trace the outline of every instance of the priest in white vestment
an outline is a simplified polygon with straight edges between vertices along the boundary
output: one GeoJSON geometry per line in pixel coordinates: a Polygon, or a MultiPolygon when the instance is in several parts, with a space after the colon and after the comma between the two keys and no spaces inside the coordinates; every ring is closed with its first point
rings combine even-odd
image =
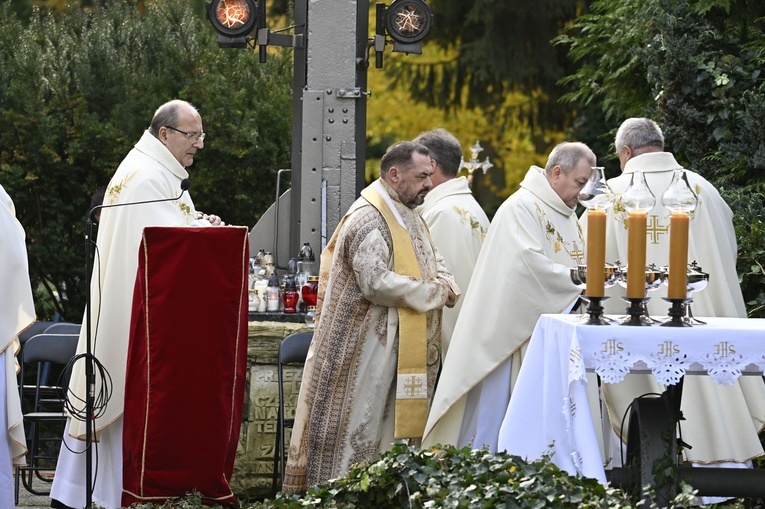
{"type": "Polygon", "coordinates": [[[430,239],[426,225],[416,210],[431,187],[432,168],[427,147],[411,142],[400,142],[390,147],[381,160],[381,177],[366,188],[341,221],[321,257],[318,310],[318,321],[304,368],[283,487],[285,491],[299,492],[345,474],[353,463],[376,460],[381,453],[391,448],[394,438],[407,438],[418,444],[424,429],[428,405],[432,397],[440,362],[441,308],[454,305],[460,292],[430,239]],[[407,364],[419,355],[419,364],[407,364]],[[419,328],[409,329],[415,321],[419,328]]]}
{"type": "Polygon", "coordinates": [[[24,229],[16,217],[13,201],[2,186],[0,186],[0,279],[2,286],[0,293],[0,399],[0,421],[3,437],[0,441],[0,507],[14,507],[14,466],[26,464],[26,441],[17,381],[17,365],[16,356],[19,350],[18,335],[35,322],[35,312],[29,274],[24,229]]]}
{"type": "Polygon", "coordinates": [[[586,183],[596,163],[595,154],[583,143],[561,143],[550,154],[545,169],[531,166],[518,190],[501,205],[493,219],[478,259],[454,332],[428,419],[423,445],[447,444],[459,446],[488,447],[491,452],[498,450],[498,435],[515,379],[520,368],[525,348],[540,314],[569,312],[581,292],[570,279],[570,268],[582,262],[584,241],[575,213],[578,193],[586,183]]]}
{"type": "MultiPolygon", "coordinates": [[[[195,153],[204,147],[204,135],[201,117],[195,108],[185,101],[175,100],[162,105],[155,113],[149,128],[118,167],[108,186],[101,211],[91,286],[91,352],[109,373],[113,386],[112,396],[93,424],[99,441],[93,448],[93,503],[108,509],[121,508],[122,486],[122,422],[127,354],[134,289],[138,264],[138,250],[144,226],[205,226],[221,224],[220,217],[198,213],[188,193],[181,193],[181,182],[189,176],[186,167],[192,165],[195,153]],[[166,199],[165,201],[108,208],[113,205],[166,199]]],[[[84,508],[86,501],[85,420],[70,416],[66,425],[65,444],[61,448],[51,493],[52,507],[84,508]]],[[[84,415],[85,398],[85,362],[76,362],[69,387],[79,397],[74,406],[84,415]]],[[[86,317],[83,324],[77,352],[81,354],[87,351],[86,317]]],[[[104,388],[96,376],[96,395],[104,388]]]]}
{"type": "MultiPolygon", "coordinates": [[[[682,451],[686,460],[701,464],[725,461],[742,463],[764,454],[758,435],[765,424],[765,385],[760,377],[742,376],[732,386],[721,386],[705,376],[687,376],[684,381],[681,409],[685,418],[680,424],[683,441],[693,447],[682,451]]],[[[632,118],[622,122],[615,139],[615,147],[623,171],[622,175],[607,181],[617,198],[615,205],[608,213],[606,262],[627,261],[627,213],[620,202],[620,197],[628,187],[635,172],[643,172],[648,185],[657,202],[647,216],[647,263],[667,267],[669,258],[669,211],[663,206],[661,198],[669,186],[674,170],[682,168],[671,153],[664,151],[664,138],[660,128],[654,121],[644,118],[632,118]]],[[[694,261],[710,276],[707,288],[692,294],[692,312],[695,317],[747,317],[736,269],[737,243],[732,221],[733,213],[713,185],[696,173],[686,169],[689,184],[698,197],[698,204],[690,219],[688,262],[694,261]]],[[[626,424],[622,434],[620,429],[627,407],[635,397],[650,393],[660,393],[664,390],[651,375],[630,375],[620,384],[605,384],[603,390],[611,424],[617,433],[626,436],[626,424]]],[[[648,311],[652,317],[666,317],[670,304],[661,298],[666,296],[666,287],[649,293],[648,311]]],[[[612,296],[604,304],[607,313],[625,315],[628,304],[620,298],[625,293],[623,288],[615,286],[606,292],[612,296]]],[[[620,460],[617,447],[613,457],[616,467],[620,460]]],[[[586,232],[586,212],[580,220],[586,232]]]]}
{"type": "MultiPolygon", "coordinates": [[[[434,243],[443,257],[446,267],[454,276],[456,282],[462,292],[466,292],[482,245],[489,227],[489,221],[484,211],[474,197],[465,177],[457,177],[462,159],[462,147],[455,136],[443,128],[439,128],[419,134],[413,141],[425,145],[429,150],[434,172],[432,177],[433,187],[426,196],[423,205],[418,208],[427,225],[434,243]]],[[[464,300],[460,299],[454,307],[443,309],[442,330],[442,359],[446,356],[456,321],[464,300]]]]}

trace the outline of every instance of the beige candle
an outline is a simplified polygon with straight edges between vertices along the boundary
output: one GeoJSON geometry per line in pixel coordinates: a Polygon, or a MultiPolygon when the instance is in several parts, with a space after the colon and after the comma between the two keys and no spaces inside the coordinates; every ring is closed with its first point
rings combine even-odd
{"type": "Polygon", "coordinates": [[[632,299],[641,299],[645,297],[645,277],[646,255],[646,223],[647,213],[643,211],[630,211],[628,218],[628,267],[626,297],[632,299]]]}
{"type": "Polygon", "coordinates": [[[606,213],[604,210],[592,209],[588,210],[586,257],[587,255],[586,292],[586,296],[593,297],[603,297],[605,284],[605,245],[606,213]]]}
{"type": "Polygon", "coordinates": [[[687,295],[687,266],[688,254],[689,222],[690,218],[688,213],[682,212],[672,212],[670,218],[669,276],[668,283],[668,298],[673,299],[685,299],[687,295]]]}

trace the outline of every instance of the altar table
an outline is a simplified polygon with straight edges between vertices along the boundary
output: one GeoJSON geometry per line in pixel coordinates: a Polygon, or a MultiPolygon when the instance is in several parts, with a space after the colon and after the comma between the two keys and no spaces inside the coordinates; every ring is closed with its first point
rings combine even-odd
{"type": "Polygon", "coordinates": [[[765,370],[765,319],[701,318],[707,324],[688,327],[587,325],[576,315],[547,314],[540,317],[532,336],[500,431],[498,449],[532,460],[548,454],[553,463],[571,474],[595,478],[605,485],[606,477],[593,419],[585,392],[587,371],[595,371],[603,383],[619,383],[629,373],[652,373],[660,384],[675,385],[685,374],[701,374],[711,376],[716,383],[728,385],[744,374],[762,375],[765,370]]]}

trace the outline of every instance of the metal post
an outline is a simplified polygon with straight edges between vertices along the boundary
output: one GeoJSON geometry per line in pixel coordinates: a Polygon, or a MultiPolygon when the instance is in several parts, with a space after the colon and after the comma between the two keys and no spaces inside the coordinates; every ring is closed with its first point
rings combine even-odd
{"type": "MultiPolygon", "coordinates": [[[[301,36],[303,43],[294,48],[294,74],[293,78],[291,182],[289,216],[289,248],[276,259],[277,266],[285,266],[291,256],[295,256],[304,242],[309,242],[315,251],[321,251],[342,217],[365,185],[367,67],[369,1],[365,0],[303,0],[295,3],[295,36],[301,36]]],[[[272,207],[253,228],[250,237],[251,250],[276,244],[272,207]]],[[[280,230],[280,236],[286,236],[288,232],[280,230]]],[[[280,215],[287,213],[285,207],[280,210],[280,215]]]]}

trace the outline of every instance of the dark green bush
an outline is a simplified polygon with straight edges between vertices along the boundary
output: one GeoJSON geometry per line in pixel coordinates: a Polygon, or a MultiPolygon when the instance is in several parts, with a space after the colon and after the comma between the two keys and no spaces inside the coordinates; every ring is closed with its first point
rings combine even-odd
{"type": "Polygon", "coordinates": [[[39,318],[48,318],[57,311],[70,321],[80,321],[84,305],[84,222],[93,192],[106,186],[116,167],[148,126],[154,111],[161,103],[174,98],[186,99],[199,108],[208,137],[190,170],[194,200],[199,209],[221,215],[227,223],[252,226],[273,200],[277,169],[289,167],[291,127],[291,63],[288,55],[271,55],[267,64],[258,64],[256,51],[244,50],[223,50],[217,47],[216,36],[208,22],[192,12],[186,0],[149,3],[143,9],[128,0],[113,0],[101,9],[89,10],[73,5],[56,16],[34,11],[31,19],[19,22],[9,1],[0,3],[0,182],[15,201],[18,216],[26,231],[33,286],[46,289],[50,299],[37,299],[39,318]]]}
{"type": "MultiPolygon", "coordinates": [[[[602,486],[595,479],[573,477],[562,471],[545,458],[530,463],[505,453],[490,454],[483,450],[459,449],[448,447],[421,450],[399,443],[373,463],[353,466],[347,475],[311,489],[304,496],[282,493],[272,500],[241,504],[242,509],[297,509],[303,507],[330,508],[357,508],[361,507],[381,509],[420,508],[488,509],[501,508],[607,508],[658,507],[655,503],[648,501],[634,502],[622,491],[602,486]]],[[[147,504],[139,509],[193,509],[203,507],[200,495],[191,495],[182,499],[162,504],[147,504]]],[[[668,507],[692,507],[696,503],[690,488],[686,485],[668,507]]],[[[737,500],[730,507],[742,507],[737,500]]]]}
{"type": "Polygon", "coordinates": [[[629,497],[617,490],[605,488],[593,479],[571,477],[546,460],[529,463],[504,453],[493,455],[483,450],[458,449],[451,447],[421,451],[400,443],[373,464],[353,466],[345,477],[311,489],[304,497],[286,494],[262,504],[262,508],[333,507],[369,507],[388,508],[417,507],[489,508],[500,507],[612,507],[629,505],[629,497]]]}
{"type": "Polygon", "coordinates": [[[749,316],[753,318],[765,318],[765,223],[762,218],[765,217],[765,194],[756,193],[744,190],[728,191],[722,188],[721,193],[729,204],[737,212],[734,221],[738,243],[738,251],[737,270],[741,287],[749,316]]]}

